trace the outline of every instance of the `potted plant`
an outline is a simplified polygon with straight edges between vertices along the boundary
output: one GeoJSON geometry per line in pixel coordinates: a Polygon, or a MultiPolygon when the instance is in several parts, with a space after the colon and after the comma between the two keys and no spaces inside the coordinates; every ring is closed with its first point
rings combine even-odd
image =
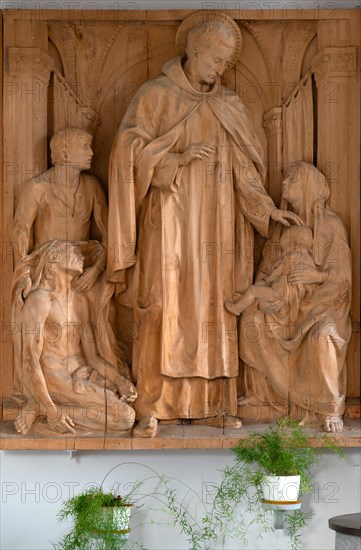
{"type": "MultiPolygon", "coordinates": [[[[236,460],[235,465],[223,469],[223,478],[216,495],[218,509],[225,503],[233,502],[232,513],[241,502],[245,508],[245,512],[238,518],[230,518],[233,528],[228,523],[227,528],[228,533],[235,529],[245,544],[248,522],[258,524],[260,533],[282,527],[285,521],[290,539],[290,546],[294,550],[300,547],[300,532],[313,514],[301,510],[300,496],[313,490],[313,477],[312,467],[319,463],[320,455],[317,449],[309,446],[309,436],[299,422],[289,419],[282,419],[275,425],[271,425],[264,431],[251,431],[246,438],[241,440],[233,450],[236,460]],[[275,510],[275,515],[270,517],[269,510],[275,510]],[[248,513],[251,520],[245,519],[248,513]]],[[[342,457],[343,453],[327,435],[311,435],[320,440],[320,446],[330,448],[342,457]]]]}
{"type": "Polygon", "coordinates": [[[130,531],[129,525],[130,515],[132,505],[127,497],[122,497],[111,492],[104,492],[102,488],[93,487],[65,501],[58,515],[60,522],[72,517],[74,521],[73,529],[58,543],[53,546],[58,550],[87,550],[94,548],[108,550],[116,550],[124,544],[130,531]]]}
{"type": "Polygon", "coordinates": [[[246,439],[240,441],[234,451],[237,461],[256,466],[256,470],[260,475],[254,480],[262,484],[264,502],[270,504],[282,503],[286,506],[298,503],[299,491],[303,494],[311,491],[313,477],[311,468],[319,462],[319,455],[315,448],[310,447],[308,443],[308,437],[302,427],[296,422],[286,419],[262,432],[251,432],[246,439]]]}

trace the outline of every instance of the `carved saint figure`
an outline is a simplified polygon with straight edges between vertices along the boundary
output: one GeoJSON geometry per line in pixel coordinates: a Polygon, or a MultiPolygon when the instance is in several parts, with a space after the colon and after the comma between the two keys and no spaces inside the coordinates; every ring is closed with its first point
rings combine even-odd
{"type": "MultiPolygon", "coordinates": [[[[342,430],[346,387],[346,352],[351,333],[350,305],[351,289],[351,256],[345,228],[342,222],[327,204],[330,192],[326,179],[315,167],[304,162],[297,162],[290,165],[287,178],[283,181],[282,198],[312,231],[313,237],[312,257],[315,264],[301,260],[287,274],[288,283],[296,288],[300,285],[313,287],[313,291],[305,294],[298,304],[297,313],[292,323],[254,304],[247,308],[241,317],[240,334],[240,354],[247,367],[245,371],[246,399],[239,402],[271,405],[282,402],[294,408],[296,415],[301,407],[305,420],[315,413],[322,421],[325,430],[335,432],[342,430]]],[[[256,285],[267,283],[280,259],[282,238],[279,227],[265,244],[264,256],[256,276],[256,285]]]]}
{"type": "Polygon", "coordinates": [[[236,416],[237,406],[238,348],[236,317],[224,309],[224,300],[236,292],[242,292],[252,283],[253,263],[247,256],[253,242],[252,225],[263,235],[267,235],[270,217],[288,225],[290,219],[298,224],[298,218],[292,213],[278,210],[264,189],[261,177],[264,173],[262,148],[256,136],[249,113],[237,95],[221,85],[220,78],[224,71],[238,60],[241,40],[240,30],[233,20],[224,14],[215,15],[213,21],[202,22],[202,16],[195,14],[186,19],[178,30],[178,44],[186,33],[186,52],[164,64],[161,76],[144,84],[135,95],[121,124],[111,152],[109,183],[110,210],[108,272],[111,280],[119,283],[132,281],[136,334],[133,347],[133,370],[139,396],[136,405],[138,424],[133,433],[138,436],[155,436],[158,420],[193,419],[214,419],[216,425],[238,427],[242,424],[236,416]]]}
{"type": "Polygon", "coordinates": [[[15,426],[18,432],[25,435],[39,416],[45,416],[50,428],[55,431],[75,433],[76,426],[92,431],[115,432],[129,431],[133,425],[136,412],[127,402],[133,402],[136,397],[135,389],[131,382],[119,374],[113,366],[99,355],[96,345],[90,317],[88,302],[84,293],[79,293],[73,289],[74,279],[82,274],[84,259],[78,248],[68,241],[53,241],[44,245],[32,255],[36,265],[31,286],[21,312],[22,326],[22,353],[28,400],[15,420],[15,426]]]}
{"type": "Polygon", "coordinates": [[[244,294],[235,301],[225,301],[226,309],[238,316],[257,299],[260,310],[274,315],[283,321],[293,322],[297,320],[301,301],[309,298],[314,290],[315,285],[291,284],[288,280],[288,275],[302,266],[316,267],[312,257],[313,237],[311,229],[305,226],[298,226],[294,225],[284,230],[280,239],[281,259],[275,263],[269,276],[264,279],[259,279],[256,284],[250,286],[244,294]]]}

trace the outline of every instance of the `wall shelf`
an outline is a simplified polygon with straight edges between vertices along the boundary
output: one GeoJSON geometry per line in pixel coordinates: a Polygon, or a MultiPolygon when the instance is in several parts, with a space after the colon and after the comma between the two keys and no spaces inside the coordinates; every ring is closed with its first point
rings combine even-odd
{"type": "MultiPolygon", "coordinates": [[[[209,426],[191,425],[160,425],[158,429],[158,435],[154,438],[147,439],[109,435],[104,436],[91,434],[79,436],[60,435],[56,437],[45,434],[33,434],[26,436],[20,436],[14,433],[12,422],[2,422],[0,440],[1,450],[116,450],[203,449],[230,449],[237,445],[238,440],[246,438],[249,430],[261,431],[269,425],[248,422],[239,430],[218,428],[209,426]]],[[[332,434],[338,446],[347,448],[356,447],[361,447],[361,425],[360,420],[346,420],[344,430],[339,434],[332,434]]],[[[310,437],[309,442],[311,447],[322,447],[322,442],[313,436],[315,432],[310,428],[310,437]]],[[[325,433],[319,430],[320,435],[325,433]]]]}

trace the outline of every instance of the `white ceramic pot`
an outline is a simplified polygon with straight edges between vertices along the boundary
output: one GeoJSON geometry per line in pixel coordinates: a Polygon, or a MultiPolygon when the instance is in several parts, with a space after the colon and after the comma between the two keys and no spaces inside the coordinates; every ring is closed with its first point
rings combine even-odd
{"type": "Polygon", "coordinates": [[[97,538],[101,538],[105,535],[123,538],[127,536],[130,531],[129,523],[132,505],[126,505],[128,506],[112,507],[102,507],[102,513],[97,522],[97,526],[94,530],[94,536],[97,538]],[[110,525],[108,519],[110,514],[111,515],[113,528],[110,532],[105,529],[106,525],[110,525]]]}
{"type": "Polygon", "coordinates": [[[270,503],[293,502],[298,501],[300,482],[300,475],[295,476],[264,476],[263,485],[263,492],[264,500],[270,503]]]}

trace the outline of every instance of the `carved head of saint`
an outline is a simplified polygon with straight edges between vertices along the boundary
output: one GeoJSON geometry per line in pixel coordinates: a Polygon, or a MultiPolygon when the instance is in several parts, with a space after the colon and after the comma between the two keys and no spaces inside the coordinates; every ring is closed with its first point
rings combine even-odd
{"type": "Polygon", "coordinates": [[[90,169],[93,153],[91,146],[92,140],[92,135],[83,129],[72,127],[67,127],[59,130],[55,133],[50,142],[51,155],[53,164],[69,164],[75,167],[80,171],[90,169]]]}
{"type": "Polygon", "coordinates": [[[200,82],[210,85],[214,84],[217,78],[221,76],[226,69],[233,56],[236,46],[236,41],[232,32],[224,25],[220,22],[214,21],[209,21],[196,26],[189,31],[187,39],[187,45],[186,49],[187,59],[185,67],[186,71],[200,82]]]}

